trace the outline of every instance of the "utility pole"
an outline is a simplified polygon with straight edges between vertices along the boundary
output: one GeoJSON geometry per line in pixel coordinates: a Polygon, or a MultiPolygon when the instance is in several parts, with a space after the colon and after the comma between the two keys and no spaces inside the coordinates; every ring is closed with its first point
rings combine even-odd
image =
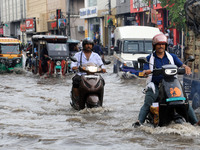
{"type": "Polygon", "coordinates": [[[150,18],[151,22],[151,25],[154,26],[154,24],[152,22],[152,17],[151,19],[152,15],[153,4],[153,0],[151,0],[151,5],[150,9],[151,7],[150,11],[151,13],[150,14],[151,18],[150,16],[151,20],[150,18]]]}
{"type": "MultiPolygon", "coordinates": [[[[20,4],[21,14],[21,25],[25,24],[24,23],[23,14],[23,0],[20,0],[20,4]]],[[[24,42],[24,31],[22,31],[22,39],[21,40],[23,44],[24,42]]],[[[17,8],[16,7],[16,9],[17,9],[17,8]]]]}
{"type": "Polygon", "coordinates": [[[70,0],[66,0],[67,2],[67,11],[68,19],[67,23],[68,21],[67,25],[67,29],[68,33],[67,31],[69,40],[71,37],[70,24],[70,0]]]}
{"type": "MultiPolygon", "coordinates": [[[[110,55],[111,43],[111,27],[108,23],[108,55],[110,55]]],[[[108,0],[109,16],[110,14],[111,16],[111,0],[108,0]]]]}

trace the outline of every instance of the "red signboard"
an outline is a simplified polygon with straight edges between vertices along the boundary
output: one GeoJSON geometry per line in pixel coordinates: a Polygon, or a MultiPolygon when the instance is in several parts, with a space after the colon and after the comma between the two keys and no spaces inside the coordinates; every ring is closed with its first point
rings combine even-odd
{"type": "Polygon", "coordinates": [[[26,19],[26,29],[30,29],[34,28],[34,23],[33,19],[26,19]]]}
{"type": "Polygon", "coordinates": [[[24,24],[20,24],[20,28],[21,32],[27,31],[26,30],[26,25],[24,24]]]}
{"type": "Polygon", "coordinates": [[[52,30],[53,29],[57,27],[57,23],[56,22],[52,22],[51,25],[52,30]]]}
{"type": "MultiPolygon", "coordinates": [[[[130,13],[135,13],[148,11],[151,7],[151,5],[149,2],[149,6],[142,6],[144,7],[140,6],[140,3],[144,0],[130,0],[130,13]]],[[[157,3],[156,5],[153,5],[153,9],[159,10],[157,9],[163,9],[161,5],[161,3],[157,3]]]]}
{"type": "Polygon", "coordinates": [[[3,35],[3,28],[0,28],[0,35],[3,35]]]}

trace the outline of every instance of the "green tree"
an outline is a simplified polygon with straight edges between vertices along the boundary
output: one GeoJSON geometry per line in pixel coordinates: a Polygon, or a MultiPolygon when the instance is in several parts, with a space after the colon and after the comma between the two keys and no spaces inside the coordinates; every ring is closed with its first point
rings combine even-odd
{"type": "MultiPolygon", "coordinates": [[[[168,11],[169,9],[169,19],[171,22],[170,28],[171,27],[178,29],[179,31],[183,29],[184,30],[185,30],[186,24],[185,25],[186,19],[185,14],[184,5],[186,1],[187,0],[158,0],[161,2],[161,6],[164,8],[165,7],[168,11]]],[[[154,0],[142,0],[146,3],[150,3],[148,2],[152,1],[154,0]]]]}

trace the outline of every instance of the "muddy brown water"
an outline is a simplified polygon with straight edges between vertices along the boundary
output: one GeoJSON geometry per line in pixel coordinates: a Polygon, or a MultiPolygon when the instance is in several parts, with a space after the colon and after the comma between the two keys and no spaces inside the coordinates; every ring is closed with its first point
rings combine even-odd
{"type": "Polygon", "coordinates": [[[148,149],[200,149],[200,127],[193,126],[188,123],[181,125],[172,125],[165,127],[154,128],[150,126],[145,125],[139,128],[133,128],[132,123],[137,120],[138,113],[143,103],[144,95],[142,91],[145,85],[145,81],[136,79],[128,80],[120,79],[117,75],[112,73],[112,64],[107,66],[107,73],[102,75],[106,83],[105,88],[103,108],[85,109],[81,111],[77,111],[72,108],[69,103],[70,101],[71,79],[73,75],[69,75],[64,78],[51,78],[45,79],[33,74],[29,72],[25,72],[21,74],[0,74],[0,92],[1,96],[0,101],[0,149],[6,150],[10,149],[27,150],[62,150],[66,149],[73,150],[85,149],[89,150],[100,149],[108,150],[115,149],[119,150],[148,149]]]}

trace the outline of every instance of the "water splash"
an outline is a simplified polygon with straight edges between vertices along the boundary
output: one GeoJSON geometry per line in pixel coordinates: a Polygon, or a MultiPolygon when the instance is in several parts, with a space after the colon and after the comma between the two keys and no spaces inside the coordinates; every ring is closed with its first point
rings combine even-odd
{"type": "Polygon", "coordinates": [[[151,126],[141,126],[140,129],[145,132],[156,135],[159,134],[170,134],[174,135],[189,136],[200,136],[200,127],[194,126],[189,123],[179,124],[173,124],[173,123],[168,126],[162,127],[157,127],[155,128],[151,126]]]}
{"type": "Polygon", "coordinates": [[[111,108],[99,107],[95,108],[86,108],[82,110],[79,111],[79,113],[84,114],[92,114],[99,113],[110,112],[113,110],[111,108]]]}

